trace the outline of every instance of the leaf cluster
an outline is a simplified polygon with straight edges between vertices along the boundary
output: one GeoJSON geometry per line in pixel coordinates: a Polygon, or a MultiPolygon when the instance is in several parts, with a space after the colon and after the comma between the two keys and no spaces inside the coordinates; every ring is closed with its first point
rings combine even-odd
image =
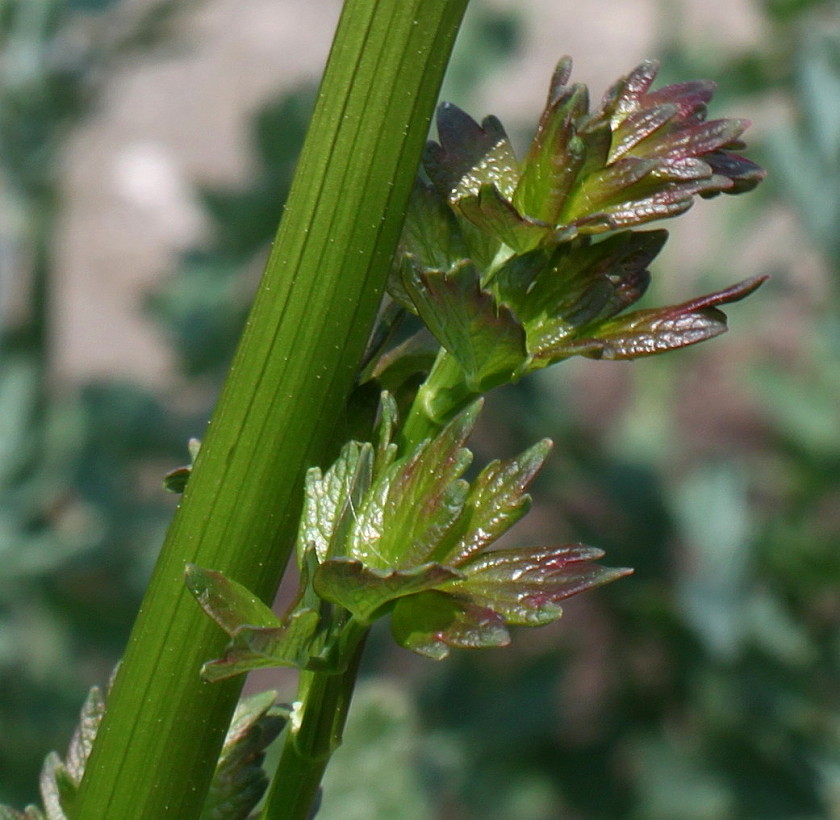
{"type": "Polygon", "coordinates": [[[744,298],[762,283],[760,277],[671,307],[624,312],[644,295],[650,280],[649,266],[668,238],[665,231],[638,232],[627,229],[685,212],[696,198],[751,190],[765,175],[757,165],[737,153],[747,121],[727,119],[707,120],[707,109],[715,84],[698,80],[651,90],[658,66],[647,61],[615,84],[591,113],[587,87],[569,83],[572,62],[564,57],[552,78],[545,110],[525,160],[519,161],[499,120],[489,116],[480,125],[455,106],[444,104],[438,111],[439,142],[429,142],[423,162],[427,180],[418,179],[389,289],[395,301],[416,315],[462,370],[466,393],[475,395],[573,355],[607,359],[634,359],[694,344],[726,331],[726,318],[718,307],[744,298]]]}
{"type": "Polygon", "coordinates": [[[343,656],[354,635],[389,613],[395,638],[403,647],[439,660],[452,649],[508,645],[508,626],[539,626],[559,619],[561,599],[627,574],[628,570],[611,570],[593,564],[604,552],[577,544],[557,547],[487,550],[531,507],[527,489],[547,457],[551,443],[546,439],[512,459],[490,462],[471,483],[462,478],[473,457],[465,445],[477,421],[481,403],[476,402],[455,417],[435,438],[425,440],[403,457],[391,437],[398,425],[396,402],[383,393],[376,444],[349,441],[329,469],[311,468],[306,479],[306,494],[298,539],[301,592],[281,619],[244,588],[216,573],[191,566],[186,582],[201,605],[232,638],[224,658],[205,664],[204,677],[214,680],[264,665],[286,665],[315,670],[328,668],[343,656]]]}

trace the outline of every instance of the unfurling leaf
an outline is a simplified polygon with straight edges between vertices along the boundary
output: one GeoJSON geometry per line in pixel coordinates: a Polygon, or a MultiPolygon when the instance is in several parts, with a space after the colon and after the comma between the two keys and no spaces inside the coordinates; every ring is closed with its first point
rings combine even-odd
{"type": "Polygon", "coordinates": [[[650,91],[659,65],[647,61],[610,88],[598,109],[590,113],[587,89],[579,84],[567,86],[572,63],[564,57],[552,79],[548,101],[530,149],[521,170],[501,125],[492,117],[480,125],[454,106],[441,106],[438,118],[440,145],[431,142],[425,154],[425,168],[439,194],[458,215],[503,246],[521,254],[536,247],[677,215],[690,207],[695,196],[709,197],[721,192],[739,193],[754,187],[765,175],[757,165],[732,152],[749,123],[735,118],[706,121],[706,109],[715,85],[705,82],[684,83],[650,91]]]}
{"type": "Polygon", "coordinates": [[[384,473],[376,478],[368,494],[358,509],[348,539],[347,556],[359,560],[369,568],[387,570],[412,568],[428,562],[428,556],[461,512],[469,485],[460,478],[471,461],[471,453],[463,446],[474,428],[481,405],[480,400],[458,415],[434,438],[421,444],[407,457],[390,465],[384,473]]]}
{"type": "MultiPolygon", "coordinates": [[[[465,409],[434,437],[421,442],[408,454],[396,460],[392,436],[396,426],[396,408],[390,396],[384,394],[369,488],[355,499],[349,531],[337,541],[330,529],[305,531],[315,540],[340,544],[339,550],[316,565],[315,548],[310,546],[312,593],[350,615],[347,624],[363,629],[390,611],[394,634],[400,645],[429,657],[443,658],[452,647],[473,648],[508,644],[507,624],[540,625],[559,617],[559,599],[626,574],[627,570],[610,570],[591,563],[602,554],[590,548],[572,547],[485,552],[527,512],[531,499],[526,492],[551,450],[551,442],[545,439],[514,458],[489,463],[470,484],[462,478],[472,457],[465,445],[477,421],[480,401],[465,409]]],[[[308,484],[308,493],[331,492],[337,497],[347,494],[346,483],[327,481],[327,475],[354,474],[362,444],[348,445],[322,480],[308,484]]],[[[250,653],[255,651],[255,630],[240,629],[230,649],[239,649],[245,635],[250,653]]],[[[334,526],[344,526],[328,504],[326,520],[334,526]]],[[[266,661],[275,649],[265,650],[266,661]]],[[[309,612],[318,604],[308,601],[309,612]]],[[[238,664],[238,656],[226,660],[238,664]]],[[[270,641],[269,630],[261,630],[270,641]]]]}

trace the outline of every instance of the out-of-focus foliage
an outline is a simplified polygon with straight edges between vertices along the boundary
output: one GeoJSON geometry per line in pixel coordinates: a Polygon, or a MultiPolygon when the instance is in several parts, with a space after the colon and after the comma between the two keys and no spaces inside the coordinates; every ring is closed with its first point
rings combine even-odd
{"type": "MultiPolygon", "coordinates": [[[[585,540],[607,550],[613,563],[636,567],[634,577],[566,609],[568,620],[581,608],[587,631],[551,628],[518,636],[513,649],[476,656],[456,652],[440,666],[386,654],[385,641],[371,641],[370,671],[408,666],[407,689],[418,691],[418,730],[401,734],[408,704],[378,690],[370,698],[360,689],[359,734],[380,739],[357,748],[353,723],[325,786],[324,817],[352,817],[341,808],[375,820],[393,817],[397,796],[402,817],[495,820],[821,818],[840,815],[840,460],[840,249],[840,160],[837,119],[840,78],[840,6],[825,0],[762,0],[767,36],[756,49],[721,53],[709,42],[675,40],[658,51],[667,83],[707,75],[720,81],[718,100],[781,101],[797,116],[770,128],[760,161],[769,171],[768,187],[737,211],[739,223],[723,234],[735,245],[763,231],[767,214],[782,205],[795,213],[822,270],[816,288],[798,293],[789,270],[733,271],[726,248],[712,248],[700,268],[714,286],[753,272],[775,275],[725,337],[703,351],[632,364],[572,363],[493,397],[478,435],[512,453],[545,434],[556,440],[555,456],[534,491],[540,540],[585,540]],[[400,764],[417,764],[374,799],[358,787],[400,764]]],[[[130,385],[88,385],[76,393],[47,394],[43,376],[49,365],[44,303],[53,267],[48,240],[56,215],[55,179],[60,141],[87,111],[104,68],[128,46],[153,44],[161,32],[126,35],[115,48],[108,25],[79,53],[62,48],[64,25],[82,19],[88,32],[123,4],[117,0],[17,0],[0,10],[3,73],[0,85],[0,298],[14,275],[31,283],[30,316],[4,331],[0,378],[0,694],[0,803],[34,800],[45,750],[65,747],[89,682],[103,682],[123,643],[168,512],[158,488],[162,473],[184,461],[186,438],[202,431],[167,408],[167,400],[130,385]],[[9,74],[10,52],[23,68],[9,74]]],[[[180,353],[184,372],[214,387],[229,359],[265,249],[274,232],[310,107],[311,91],[302,91],[267,106],[254,121],[256,169],[250,182],[238,189],[201,191],[213,239],[188,254],[151,304],[180,353]]],[[[474,15],[447,97],[465,100],[466,88],[512,47],[517,27],[509,18],[485,11],[474,15]]]]}
{"type": "MultiPolygon", "coordinates": [[[[769,171],[773,195],[752,201],[753,213],[740,212],[738,229],[724,233],[734,244],[763,229],[774,208],[795,211],[803,233],[795,240],[822,269],[809,294],[792,288],[804,273],[779,268],[751,327],[746,319],[726,341],[702,354],[638,365],[622,376],[620,406],[580,399],[579,390],[600,389],[597,377],[578,368],[567,380],[546,377],[541,387],[509,392],[497,406],[499,428],[519,427],[524,441],[538,430],[555,438],[554,508],[544,511],[549,522],[601,547],[637,571],[631,580],[583,603],[589,634],[561,645],[536,640],[517,665],[459,656],[423,693],[424,714],[463,757],[437,781],[457,807],[447,816],[547,820],[557,818],[824,818],[840,813],[840,459],[840,308],[836,284],[840,269],[840,172],[837,133],[840,31],[840,6],[827,3],[767,3],[768,24],[778,37],[755,52],[737,54],[714,70],[709,44],[677,45],[664,60],[670,79],[704,74],[722,78],[722,89],[732,98],[748,93],[755,106],[780,97],[796,114],[794,125],[772,124],[761,162],[769,171]],[[542,797],[514,813],[508,801],[521,779],[542,797]]],[[[707,276],[732,276],[725,247],[702,262],[707,276]]]]}
{"type": "Polygon", "coordinates": [[[155,474],[183,444],[186,429],[175,414],[164,410],[160,398],[128,383],[87,384],[72,392],[56,386],[62,375],[51,372],[51,297],[56,265],[51,241],[59,215],[59,170],[62,147],[69,131],[92,109],[108,69],[118,60],[165,40],[178,3],[163,0],[130,9],[123,2],[64,2],[60,0],[10,0],[0,8],[0,312],[0,543],[0,801],[20,803],[34,798],[38,771],[48,749],[65,747],[89,683],[105,679],[123,645],[147,574],[151,551],[157,547],[169,513],[146,487],[146,470],[155,474]]]}

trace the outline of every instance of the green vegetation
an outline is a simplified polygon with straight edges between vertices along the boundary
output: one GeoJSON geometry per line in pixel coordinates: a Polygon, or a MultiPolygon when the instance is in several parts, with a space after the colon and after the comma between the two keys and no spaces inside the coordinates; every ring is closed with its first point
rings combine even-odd
{"type": "MultiPolygon", "coordinates": [[[[416,186],[390,292],[408,318],[384,311],[361,373],[357,374],[379,295],[371,280],[336,267],[345,296],[354,281],[360,296],[317,307],[306,290],[307,354],[320,358],[343,311],[358,324],[323,367],[340,377],[312,393],[312,363],[253,380],[245,342],[195,469],[175,476],[188,491],[147,604],[120,677],[145,676],[162,705],[117,684],[109,737],[136,737],[125,752],[94,752],[100,783],[142,760],[157,795],[134,778],[121,796],[88,784],[69,816],[197,816],[204,796],[188,767],[210,780],[238,685],[200,682],[198,668],[216,677],[274,663],[305,667],[294,711],[253,700],[232,733],[202,817],[246,817],[264,784],[259,768],[265,749],[286,724],[279,772],[263,817],[306,817],[326,760],[340,737],[363,643],[368,643],[358,697],[327,777],[319,818],[452,816],[532,820],[561,817],[825,817],[838,811],[837,502],[837,182],[836,90],[840,85],[840,32],[834,3],[766,3],[767,47],[715,63],[704,43],[674,41],[662,53],[668,83],[709,75],[721,81],[715,105],[735,111],[781,95],[799,112],[795,124],[773,126],[758,151],[770,181],[726,211],[705,256],[692,265],[711,295],[669,308],[630,309],[653,274],[654,304],[690,291],[669,260],[654,262],[665,236],[638,229],[654,178],[666,183],[665,212],[677,213],[696,195],[755,182],[756,168],[725,156],[741,130],[729,120],[697,137],[677,184],[668,141],[633,139],[626,111],[648,120],[655,105],[705,106],[712,88],[703,84],[650,94],[653,66],[641,66],[590,119],[564,63],[556,73],[542,132],[570,147],[562,163],[537,140],[523,172],[505,152],[459,189],[462,173],[505,145],[495,122],[475,124],[451,106],[440,115],[440,146],[425,154],[429,185],[416,186]],[[737,247],[773,243],[764,226],[782,206],[797,213],[822,300],[766,258],[741,273],[737,247]],[[303,588],[284,616],[273,616],[248,589],[269,598],[297,527],[292,513],[307,495],[297,554],[303,588]],[[528,543],[568,544],[561,549],[480,551],[525,513],[528,487],[546,457],[545,434],[556,442],[535,490],[536,512],[528,543]],[[735,334],[702,349],[627,365],[586,360],[627,358],[712,337],[726,328],[719,306],[745,296],[769,272],[775,281],[738,310],[735,334]],[[612,565],[634,567],[635,575],[571,603],[561,627],[512,632],[512,646],[474,654],[459,647],[506,644],[513,626],[553,622],[566,595],[617,576],[590,562],[602,554],[579,541],[604,548],[612,565]],[[597,155],[599,116],[642,176],[609,177],[590,164],[570,175],[581,141],[589,158],[597,155]],[[218,433],[249,389],[288,382],[294,401],[273,402],[272,419],[244,418],[218,433]],[[373,622],[385,614],[402,646],[447,661],[432,668],[408,664],[407,686],[384,674],[406,656],[373,622]],[[160,663],[142,644],[162,637],[161,618],[171,618],[184,651],[160,663]],[[493,388],[472,445],[482,470],[467,471],[466,439],[476,421],[475,397],[493,388]],[[184,737],[182,722],[145,729],[168,710],[202,729],[184,737]],[[187,560],[190,588],[232,641],[199,610],[182,585],[187,560]],[[238,787],[249,796],[225,814],[211,814],[238,787]],[[276,454],[288,438],[295,455],[278,478],[276,454]],[[179,766],[149,756],[162,743],[179,766]],[[429,516],[420,521],[405,512],[418,502],[429,516]],[[270,517],[255,512],[271,498],[270,517]]],[[[140,474],[183,461],[186,439],[202,432],[201,414],[186,419],[174,399],[125,384],[92,384],[69,396],[49,392],[49,317],[60,136],[85,116],[103,66],[168,36],[172,10],[166,2],[114,39],[106,22],[117,3],[43,3],[39,27],[13,3],[2,12],[4,53],[25,35],[47,53],[79,17],[102,25],[89,57],[70,72],[49,59],[27,81],[4,75],[0,157],[8,235],[29,261],[30,311],[4,330],[2,360],[4,584],[0,585],[1,800],[19,805],[32,800],[45,748],[64,748],[85,690],[119,656],[168,513],[163,495],[136,493],[140,474]]],[[[248,309],[241,282],[271,240],[309,115],[311,92],[303,90],[266,106],[253,121],[259,167],[249,188],[202,191],[213,239],[191,251],[151,304],[177,348],[185,378],[219,383],[248,309]]],[[[380,243],[369,258],[383,285],[401,221],[363,236],[356,221],[361,201],[403,214],[387,197],[407,196],[426,126],[420,116],[404,149],[354,151],[365,138],[378,141],[404,101],[364,97],[376,84],[361,70],[355,84],[367,118],[350,119],[345,167],[361,174],[375,154],[374,189],[327,185],[350,231],[340,248],[380,243]]],[[[93,732],[86,731],[65,759],[48,758],[52,819],[73,801],[93,732]]],[[[379,79],[387,66],[414,77],[430,114],[448,45],[432,48],[438,72],[414,73],[393,39],[369,68],[379,79]]],[[[470,25],[494,35],[497,62],[517,38],[509,19],[478,11],[470,25]]],[[[288,263],[295,247],[286,226],[268,268],[288,263]]],[[[456,58],[461,85],[475,79],[482,55],[456,58]]],[[[322,96],[316,114],[340,130],[335,99],[322,96]]],[[[320,168],[314,141],[299,160],[310,181],[320,168]]],[[[252,329],[285,285],[268,277],[273,298],[259,297],[252,329]]],[[[91,695],[82,726],[98,725],[102,701],[91,695]]],[[[317,298],[330,299],[325,260],[317,298]]],[[[456,18],[437,21],[452,41],[456,18]]],[[[691,125],[676,116],[671,137],[691,125]]]]}

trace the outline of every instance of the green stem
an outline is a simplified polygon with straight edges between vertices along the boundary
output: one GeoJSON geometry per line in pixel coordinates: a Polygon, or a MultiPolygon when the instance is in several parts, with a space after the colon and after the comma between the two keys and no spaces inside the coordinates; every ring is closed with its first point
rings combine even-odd
{"type": "Polygon", "coordinates": [[[294,540],[305,468],[323,461],[352,386],[399,237],[408,198],[448,57],[468,0],[346,0],[283,220],[242,340],[179,509],[170,528],[127,648],[72,813],[74,820],[191,820],[198,817],[242,681],[208,685],[198,678],[201,663],[220,654],[226,637],[199,609],[182,584],[187,562],[222,571],[268,601],[273,597],[294,540]]]}
{"type": "Polygon", "coordinates": [[[311,815],[323,775],[330,758],[341,742],[367,633],[366,629],[359,632],[347,669],[339,674],[320,672],[303,672],[299,683],[297,712],[300,716],[298,726],[292,726],[287,733],[275,776],[261,816],[261,820],[307,820],[311,815]]]}
{"type": "MultiPolygon", "coordinates": [[[[292,725],[287,732],[284,746],[260,820],[308,820],[312,815],[312,810],[324,772],[331,756],[340,744],[353,692],[367,628],[356,638],[354,632],[344,646],[344,654],[353,653],[345,671],[339,674],[320,672],[302,672],[300,680],[296,713],[301,715],[299,726],[292,725]]],[[[429,376],[419,390],[401,433],[402,451],[409,452],[424,439],[433,434],[476,396],[465,387],[462,370],[452,356],[442,349],[429,376]]]]}
{"type": "Polygon", "coordinates": [[[441,349],[429,375],[418,391],[402,429],[401,440],[405,453],[412,446],[433,435],[457,413],[480,395],[470,390],[465,381],[463,370],[452,355],[445,350],[441,349]]]}

